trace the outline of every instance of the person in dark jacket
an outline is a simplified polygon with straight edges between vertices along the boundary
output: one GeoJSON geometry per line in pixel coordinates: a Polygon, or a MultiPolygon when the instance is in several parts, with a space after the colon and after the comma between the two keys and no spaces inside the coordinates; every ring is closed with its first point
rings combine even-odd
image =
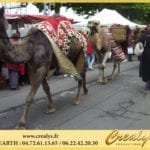
{"type": "Polygon", "coordinates": [[[146,82],[146,89],[150,89],[150,24],[148,25],[147,25],[146,29],[142,35],[141,36],[139,40],[139,42],[142,42],[144,49],[144,50],[140,58],[140,65],[139,74],[143,81],[146,82]]]}

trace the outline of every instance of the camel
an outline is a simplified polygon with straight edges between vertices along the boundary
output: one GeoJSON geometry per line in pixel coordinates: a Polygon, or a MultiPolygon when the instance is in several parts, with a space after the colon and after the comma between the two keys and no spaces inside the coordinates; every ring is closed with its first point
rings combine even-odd
{"type": "Polygon", "coordinates": [[[53,104],[49,86],[47,82],[47,78],[50,78],[55,69],[59,66],[62,70],[65,63],[68,68],[65,68],[63,73],[67,73],[71,70],[68,69],[74,69],[74,75],[78,81],[78,88],[77,92],[76,97],[73,103],[77,105],[80,103],[80,90],[82,86],[83,88],[84,94],[87,94],[88,90],[86,86],[86,74],[85,57],[83,49],[80,41],[73,37],[71,39],[70,52],[67,56],[61,53],[60,49],[57,45],[52,39],[47,37],[41,30],[34,27],[30,28],[26,37],[19,43],[11,43],[6,31],[6,28],[8,23],[4,15],[4,8],[0,8],[0,59],[7,62],[12,63],[18,64],[27,63],[30,82],[31,87],[29,92],[26,98],[25,106],[23,112],[23,113],[16,126],[16,129],[26,129],[26,120],[29,108],[33,101],[36,93],[40,85],[42,85],[43,89],[47,96],[49,104],[47,110],[46,108],[45,113],[51,113],[55,112],[55,108],[53,104]],[[61,59],[57,60],[57,54],[64,58],[64,65],[61,59]]]}
{"type": "MultiPolygon", "coordinates": [[[[120,72],[120,64],[122,60],[118,59],[118,57],[112,57],[114,62],[113,69],[111,75],[109,77],[105,77],[105,73],[104,72],[107,60],[108,60],[111,51],[113,56],[113,54],[114,54],[112,50],[112,44],[115,48],[117,46],[115,41],[112,40],[105,32],[100,26],[100,22],[96,20],[91,20],[90,22],[89,20],[87,26],[90,30],[88,37],[89,42],[91,42],[94,49],[96,53],[97,60],[99,65],[99,75],[97,81],[98,83],[105,84],[108,82],[108,79],[111,80],[114,78],[115,74],[115,72],[117,69],[118,68],[117,74],[121,73],[120,72]],[[113,43],[110,42],[111,39],[113,43]]],[[[124,57],[124,54],[123,56],[120,57],[124,57]]],[[[121,51],[121,50],[122,49],[118,50],[121,51]]]]}

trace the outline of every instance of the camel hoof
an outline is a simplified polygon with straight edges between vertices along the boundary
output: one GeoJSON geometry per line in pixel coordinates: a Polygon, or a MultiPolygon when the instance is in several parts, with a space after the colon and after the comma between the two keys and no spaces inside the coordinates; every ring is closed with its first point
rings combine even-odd
{"type": "Polygon", "coordinates": [[[84,94],[86,95],[88,93],[88,89],[84,89],[84,94]]]}
{"type": "Polygon", "coordinates": [[[48,114],[53,113],[57,110],[54,108],[48,107],[45,111],[44,109],[44,113],[48,114]]]}
{"type": "Polygon", "coordinates": [[[107,84],[108,80],[107,78],[104,78],[104,80],[103,84],[107,84]]]}
{"type": "Polygon", "coordinates": [[[103,81],[99,79],[98,78],[97,83],[102,83],[103,81]]]}
{"type": "Polygon", "coordinates": [[[107,78],[108,80],[112,80],[114,78],[112,76],[108,76],[107,78]]]}
{"type": "Polygon", "coordinates": [[[19,122],[15,128],[17,131],[17,129],[20,130],[25,130],[26,128],[26,127],[25,123],[19,122]]]}
{"type": "Polygon", "coordinates": [[[80,103],[80,98],[76,98],[73,103],[75,105],[81,104],[80,103]]]}
{"type": "Polygon", "coordinates": [[[98,78],[97,83],[106,84],[108,81],[106,78],[102,80],[99,80],[98,78]]]}

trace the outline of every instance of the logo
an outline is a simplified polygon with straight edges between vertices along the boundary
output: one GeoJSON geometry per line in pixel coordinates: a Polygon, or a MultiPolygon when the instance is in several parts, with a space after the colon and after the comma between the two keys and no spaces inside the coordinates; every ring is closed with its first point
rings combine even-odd
{"type": "Polygon", "coordinates": [[[132,146],[130,145],[135,146],[139,146],[144,147],[144,145],[150,141],[150,134],[147,134],[140,130],[141,131],[131,131],[129,130],[125,132],[127,133],[122,132],[118,130],[113,130],[106,138],[105,143],[108,145],[117,144],[115,145],[123,146],[121,145],[132,146]]]}

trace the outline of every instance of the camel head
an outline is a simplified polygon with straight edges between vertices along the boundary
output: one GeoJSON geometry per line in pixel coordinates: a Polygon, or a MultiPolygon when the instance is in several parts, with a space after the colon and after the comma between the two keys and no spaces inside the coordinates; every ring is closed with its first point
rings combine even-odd
{"type": "Polygon", "coordinates": [[[5,12],[4,7],[1,7],[0,10],[0,30],[6,30],[8,27],[8,22],[5,17],[4,14],[5,12]]]}
{"type": "Polygon", "coordinates": [[[93,33],[98,32],[99,24],[100,26],[100,21],[96,20],[90,20],[92,21],[88,21],[87,27],[89,28],[91,33],[93,33]]]}

